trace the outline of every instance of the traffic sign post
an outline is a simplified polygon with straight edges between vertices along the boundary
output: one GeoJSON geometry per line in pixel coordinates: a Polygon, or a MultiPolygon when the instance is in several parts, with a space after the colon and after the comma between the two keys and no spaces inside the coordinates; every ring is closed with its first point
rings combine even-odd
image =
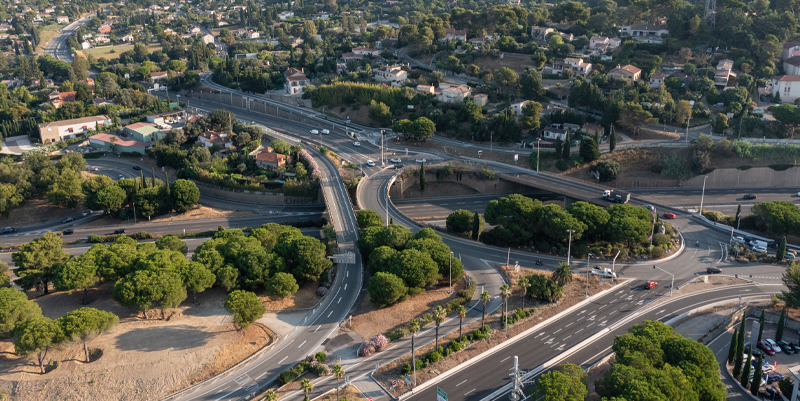
{"type": "Polygon", "coordinates": [[[397,386],[397,380],[393,380],[392,382],[392,386],[393,388],[397,386]]]}
{"type": "Polygon", "coordinates": [[[438,387],[437,388],[437,401],[447,401],[447,393],[438,387]]]}
{"type": "Polygon", "coordinates": [[[404,378],[405,382],[409,385],[411,385],[411,377],[407,374],[405,374],[404,378]]]}

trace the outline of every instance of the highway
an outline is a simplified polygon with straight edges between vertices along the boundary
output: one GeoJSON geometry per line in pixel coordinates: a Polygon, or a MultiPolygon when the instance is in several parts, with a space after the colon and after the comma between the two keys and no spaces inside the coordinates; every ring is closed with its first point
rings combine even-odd
{"type": "Polygon", "coordinates": [[[73,35],[74,31],[78,29],[82,25],[88,23],[96,14],[89,14],[71,23],[60,30],[58,35],[51,41],[45,49],[45,54],[49,55],[60,60],[70,63],[72,62],[72,54],[66,42],[69,37],[73,35]]]}

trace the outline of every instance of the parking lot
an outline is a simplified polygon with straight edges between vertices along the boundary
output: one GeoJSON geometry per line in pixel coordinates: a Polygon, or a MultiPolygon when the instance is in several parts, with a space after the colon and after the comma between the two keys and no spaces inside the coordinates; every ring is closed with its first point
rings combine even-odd
{"type": "MultiPolygon", "coordinates": [[[[789,371],[789,368],[800,364],[800,354],[793,354],[789,355],[782,351],[770,356],[764,353],[764,361],[775,368],[775,372],[786,377],[794,379],[789,371]]],[[[758,337],[759,325],[757,320],[748,319],[747,324],[746,340],[745,344],[752,344],[753,349],[757,349],[756,344],[758,337]]],[[[796,330],[785,327],[782,339],[786,343],[800,344],[800,336],[796,330]]],[[[764,326],[762,335],[762,339],[775,339],[776,322],[770,322],[766,321],[764,326]]],[[[777,382],[772,382],[768,386],[777,388],[777,382]]]]}

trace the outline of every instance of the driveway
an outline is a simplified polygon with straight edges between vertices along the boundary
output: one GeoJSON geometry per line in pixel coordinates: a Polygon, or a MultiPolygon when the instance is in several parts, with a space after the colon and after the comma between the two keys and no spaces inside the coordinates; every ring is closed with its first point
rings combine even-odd
{"type": "Polygon", "coordinates": [[[2,141],[2,150],[0,150],[0,153],[5,154],[10,154],[19,155],[28,150],[36,149],[31,144],[29,138],[26,136],[16,136],[14,137],[9,137],[2,141]]]}

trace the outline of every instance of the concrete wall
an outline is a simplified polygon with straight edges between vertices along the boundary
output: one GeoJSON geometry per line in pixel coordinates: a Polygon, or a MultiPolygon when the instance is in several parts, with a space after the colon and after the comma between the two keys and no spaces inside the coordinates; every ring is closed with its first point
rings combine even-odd
{"type": "MultiPolygon", "coordinates": [[[[315,126],[319,129],[328,129],[332,132],[346,133],[346,128],[337,124],[322,122],[315,119],[306,118],[301,112],[292,110],[280,109],[275,105],[251,97],[228,93],[191,91],[189,96],[218,103],[224,105],[250,111],[299,122],[315,126]]],[[[303,100],[297,96],[295,104],[303,100]]],[[[272,93],[265,97],[273,97],[272,93]]],[[[311,106],[307,103],[306,107],[311,106]]],[[[208,113],[213,110],[207,110],[208,113]]],[[[189,103],[191,107],[191,101],[189,103]]]]}
{"type": "MultiPolygon", "coordinates": [[[[489,194],[524,193],[531,192],[532,188],[527,186],[522,185],[498,179],[486,180],[478,177],[476,173],[470,172],[464,172],[459,180],[457,174],[449,177],[445,177],[437,180],[436,173],[436,169],[426,167],[426,182],[429,183],[440,181],[458,183],[470,187],[483,194],[489,194]]],[[[406,178],[398,177],[390,190],[390,195],[392,199],[404,199],[403,193],[409,188],[413,186],[418,186],[419,182],[419,171],[417,170],[412,174],[406,178]]],[[[440,194],[431,194],[431,197],[441,196],[442,198],[449,195],[445,193],[440,194]]]]}
{"type": "MultiPolygon", "coordinates": [[[[705,184],[706,188],[778,188],[797,187],[800,183],[800,167],[794,167],[781,171],[776,171],[768,167],[756,167],[745,170],[741,170],[733,168],[720,169],[716,169],[709,174],[705,184]]],[[[696,176],[684,182],[682,187],[695,188],[702,188],[704,179],[704,176],[696,176]]]]}
{"type": "Polygon", "coordinates": [[[238,190],[234,190],[210,185],[197,181],[191,180],[196,183],[202,194],[218,198],[235,201],[260,204],[277,205],[300,204],[324,204],[320,190],[316,198],[310,198],[289,196],[285,196],[280,193],[258,192],[238,190]]]}

